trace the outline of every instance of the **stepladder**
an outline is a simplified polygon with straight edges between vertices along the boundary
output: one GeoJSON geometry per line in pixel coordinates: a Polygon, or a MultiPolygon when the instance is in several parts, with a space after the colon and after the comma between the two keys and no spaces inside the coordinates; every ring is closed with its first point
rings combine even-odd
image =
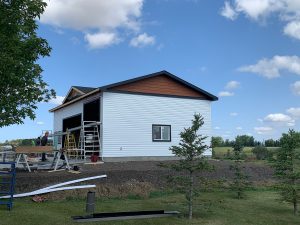
{"type": "Polygon", "coordinates": [[[81,154],[81,151],[78,147],[77,149],[77,145],[74,134],[70,133],[67,128],[67,134],[65,135],[64,148],[63,148],[66,152],[69,158],[73,158],[77,159],[79,158],[81,154]]]}

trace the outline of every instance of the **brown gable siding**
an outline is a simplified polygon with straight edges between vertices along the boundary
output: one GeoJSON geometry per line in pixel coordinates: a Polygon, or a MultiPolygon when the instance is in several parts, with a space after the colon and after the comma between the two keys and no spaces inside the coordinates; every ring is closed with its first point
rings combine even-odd
{"type": "Polygon", "coordinates": [[[179,96],[190,97],[207,98],[207,97],[200,93],[190,88],[167,76],[163,75],[159,75],[159,76],[152,77],[126,84],[111,88],[110,90],[120,91],[133,92],[143,93],[154,94],[170,95],[179,96]]]}

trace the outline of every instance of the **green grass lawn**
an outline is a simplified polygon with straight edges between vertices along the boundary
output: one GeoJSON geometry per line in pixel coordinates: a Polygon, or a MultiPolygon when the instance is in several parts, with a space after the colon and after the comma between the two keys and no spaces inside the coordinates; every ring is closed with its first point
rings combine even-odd
{"type": "MultiPolygon", "coordinates": [[[[249,224],[262,225],[266,225],[299,224],[300,216],[296,217],[293,215],[292,206],[289,204],[279,202],[276,192],[268,190],[261,190],[257,191],[248,191],[246,199],[242,200],[235,199],[233,192],[223,191],[218,191],[202,193],[200,197],[195,201],[194,212],[194,219],[188,223],[188,220],[182,216],[178,217],[135,220],[104,222],[93,222],[84,224],[106,224],[110,225],[115,224],[126,224],[130,225],[139,224],[168,224],[172,225],[181,224],[237,225],[245,225],[249,224]]],[[[47,201],[43,203],[35,203],[28,199],[19,199],[15,201],[15,206],[11,212],[7,211],[4,207],[0,207],[0,225],[12,225],[16,224],[29,225],[41,224],[45,225],[64,224],[79,224],[72,221],[70,217],[73,215],[85,215],[85,200],[75,199],[59,201],[47,201]]],[[[98,199],[96,205],[96,212],[102,212],[161,209],[170,210],[177,210],[185,213],[186,209],[183,196],[178,194],[162,194],[158,192],[152,194],[149,198],[145,199],[132,198],[122,199],[98,199]]]]}

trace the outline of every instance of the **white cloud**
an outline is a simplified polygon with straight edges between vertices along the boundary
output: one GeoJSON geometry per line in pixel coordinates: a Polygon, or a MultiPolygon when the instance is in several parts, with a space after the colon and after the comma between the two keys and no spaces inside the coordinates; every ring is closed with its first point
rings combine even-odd
{"type": "Polygon", "coordinates": [[[295,95],[299,95],[300,97],[300,81],[297,81],[291,85],[291,88],[293,92],[295,95]]]}
{"type": "Polygon", "coordinates": [[[290,114],[293,118],[300,118],[300,107],[296,108],[292,107],[286,110],[286,112],[290,114]]]}
{"type": "Polygon", "coordinates": [[[236,130],[242,130],[244,128],[240,127],[236,127],[236,130]]]}
{"type": "Polygon", "coordinates": [[[227,97],[232,96],[235,94],[232,92],[224,91],[220,91],[222,92],[219,92],[219,96],[222,97],[227,97]]]}
{"type": "Polygon", "coordinates": [[[141,34],[135,37],[130,41],[130,45],[134,47],[144,47],[148,45],[152,45],[155,44],[155,38],[154,36],[150,36],[146,33],[142,33],[144,34],[141,34]]]}
{"type": "Polygon", "coordinates": [[[110,32],[104,33],[99,32],[101,33],[89,34],[89,33],[85,35],[85,39],[88,43],[89,47],[93,49],[96,48],[104,48],[114,44],[116,44],[120,42],[120,40],[117,35],[118,34],[110,32]]]}
{"type": "Polygon", "coordinates": [[[221,97],[225,97],[234,96],[234,92],[230,91],[231,90],[235,89],[239,87],[240,83],[236,81],[230,81],[226,84],[225,89],[228,91],[223,91],[219,92],[219,96],[221,97]]]}
{"type": "Polygon", "coordinates": [[[49,100],[49,103],[53,104],[58,105],[62,104],[62,100],[63,101],[65,97],[63,96],[56,96],[56,98],[53,98],[49,100]]]}
{"type": "Polygon", "coordinates": [[[267,16],[272,12],[279,10],[281,6],[281,0],[249,0],[235,0],[236,6],[235,10],[238,12],[243,13],[250,18],[256,20],[267,16]]]}
{"type": "Polygon", "coordinates": [[[270,134],[273,130],[273,128],[271,127],[254,127],[254,130],[259,134],[270,134]]]}
{"type": "Polygon", "coordinates": [[[274,113],[276,114],[271,114],[267,115],[264,119],[264,122],[268,122],[274,125],[283,126],[294,126],[296,121],[289,116],[285,114],[279,113],[274,113]]]}
{"type": "Polygon", "coordinates": [[[231,81],[226,84],[225,89],[230,90],[238,88],[240,85],[241,84],[237,81],[231,81]]]}
{"type": "Polygon", "coordinates": [[[127,27],[131,29],[139,29],[139,24],[138,19],[142,13],[143,0],[109,0],[111,1],[103,0],[46,0],[48,5],[40,20],[43,23],[52,25],[58,27],[75,29],[76,30],[84,31],[88,29],[97,29],[102,30],[109,29],[113,29],[121,27],[127,27]]]}
{"type": "Polygon", "coordinates": [[[222,9],[221,15],[225,17],[233,20],[237,18],[239,14],[244,14],[246,17],[259,22],[263,21],[264,22],[268,16],[275,14],[282,22],[286,23],[284,30],[284,34],[295,38],[300,39],[300,0],[232,0],[230,1],[225,1],[224,6],[222,9]]]}
{"type": "Polygon", "coordinates": [[[293,22],[289,22],[284,28],[284,34],[285,34],[292,37],[300,40],[300,21],[291,21],[293,22]]]}
{"type": "Polygon", "coordinates": [[[277,55],[270,59],[266,59],[266,58],[260,60],[257,64],[245,66],[239,68],[238,71],[243,72],[248,72],[255,73],[261,75],[270,79],[278,77],[280,77],[282,71],[288,71],[288,72],[300,75],[300,57],[296,56],[279,56],[277,55]]]}
{"type": "Polygon", "coordinates": [[[37,121],[37,123],[36,121],[37,125],[44,125],[44,122],[42,121],[37,121]]]}
{"type": "Polygon", "coordinates": [[[141,25],[140,21],[141,19],[144,0],[108,0],[45,0],[48,5],[40,19],[41,23],[51,25],[57,28],[66,28],[81,31],[85,36],[85,40],[88,41],[89,46],[93,48],[101,48],[118,43],[116,36],[117,33],[127,35],[130,31],[137,32],[141,29],[141,25]]]}
{"type": "Polygon", "coordinates": [[[221,10],[220,14],[225,17],[231,20],[235,20],[237,18],[238,14],[231,5],[228,1],[226,1],[223,8],[221,10]]]}
{"type": "Polygon", "coordinates": [[[216,130],[220,130],[221,128],[217,126],[213,128],[216,130]]]}
{"type": "Polygon", "coordinates": [[[233,116],[238,116],[238,113],[234,112],[232,112],[228,115],[233,116]]]}
{"type": "Polygon", "coordinates": [[[287,115],[281,113],[277,113],[275,114],[271,114],[267,115],[264,119],[264,121],[277,122],[287,122],[291,120],[291,119],[292,118],[287,115]]]}

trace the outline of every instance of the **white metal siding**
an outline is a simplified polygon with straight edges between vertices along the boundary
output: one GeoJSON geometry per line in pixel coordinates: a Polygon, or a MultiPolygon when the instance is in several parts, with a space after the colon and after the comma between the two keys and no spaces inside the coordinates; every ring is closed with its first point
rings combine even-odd
{"type": "MultiPolygon", "coordinates": [[[[182,98],[176,98],[156,96],[117,93],[103,92],[103,157],[123,157],[146,156],[171,156],[170,146],[178,144],[180,139],[179,134],[184,128],[191,126],[191,121],[195,113],[200,113],[204,116],[205,122],[204,126],[200,130],[201,134],[208,135],[207,144],[210,144],[211,132],[211,102],[206,100],[201,100],[182,98]],[[171,142],[152,142],[152,124],[160,124],[171,125],[171,142]]],[[[207,151],[204,155],[211,155],[211,151],[207,151]]]]}
{"type": "Polygon", "coordinates": [[[64,118],[71,117],[71,116],[79,114],[83,112],[83,103],[84,102],[80,101],[75,103],[69,106],[65,107],[54,112],[54,132],[57,131],[62,131],[62,122],[64,118]]]}

